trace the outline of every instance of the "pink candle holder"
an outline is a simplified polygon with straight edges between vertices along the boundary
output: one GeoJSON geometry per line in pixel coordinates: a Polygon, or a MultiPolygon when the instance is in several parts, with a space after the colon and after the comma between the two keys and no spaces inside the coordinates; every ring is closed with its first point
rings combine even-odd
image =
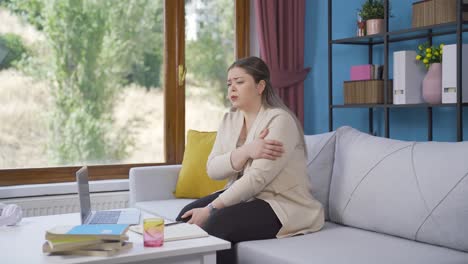
{"type": "Polygon", "coordinates": [[[159,217],[154,217],[152,218],[148,218],[143,220],[143,232],[144,246],[147,247],[159,247],[163,245],[164,239],[164,219],[159,217]]]}

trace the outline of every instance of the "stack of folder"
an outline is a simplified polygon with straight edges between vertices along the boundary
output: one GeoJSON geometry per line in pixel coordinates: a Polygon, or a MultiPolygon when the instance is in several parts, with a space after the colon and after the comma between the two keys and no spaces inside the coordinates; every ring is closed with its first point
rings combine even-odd
{"type": "Polygon", "coordinates": [[[132,247],[132,243],[128,241],[127,231],[128,231],[130,225],[114,224],[100,224],[98,225],[57,226],[47,231],[46,230],[45,241],[42,248],[44,253],[47,253],[57,255],[74,255],[97,256],[112,256],[122,251],[132,247]]]}

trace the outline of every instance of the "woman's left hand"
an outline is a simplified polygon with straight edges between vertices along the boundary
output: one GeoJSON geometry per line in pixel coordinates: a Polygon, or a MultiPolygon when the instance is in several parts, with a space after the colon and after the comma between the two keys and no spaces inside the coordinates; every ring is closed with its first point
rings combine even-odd
{"type": "Polygon", "coordinates": [[[190,224],[195,224],[201,227],[205,223],[208,218],[210,213],[208,207],[204,207],[202,208],[198,208],[192,209],[188,211],[181,216],[181,218],[185,218],[191,216],[191,219],[187,222],[190,224]]]}

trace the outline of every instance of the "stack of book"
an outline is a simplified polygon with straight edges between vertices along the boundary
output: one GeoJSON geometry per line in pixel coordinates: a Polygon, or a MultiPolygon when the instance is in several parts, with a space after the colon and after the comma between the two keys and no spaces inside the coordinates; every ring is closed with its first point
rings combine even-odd
{"type": "Polygon", "coordinates": [[[100,224],[96,225],[59,226],[58,226],[46,231],[45,240],[42,248],[44,253],[67,255],[105,256],[111,256],[132,247],[132,243],[128,241],[127,231],[129,230],[129,225],[113,224],[100,224]]]}

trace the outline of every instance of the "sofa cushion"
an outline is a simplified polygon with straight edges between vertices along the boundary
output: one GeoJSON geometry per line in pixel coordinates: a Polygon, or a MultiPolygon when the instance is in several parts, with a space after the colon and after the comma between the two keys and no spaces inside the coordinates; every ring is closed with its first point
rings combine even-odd
{"type": "Polygon", "coordinates": [[[328,209],[329,191],[332,173],[335,149],[335,132],[331,132],[315,135],[305,135],[305,142],[307,146],[307,172],[310,179],[312,195],[320,202],[321,202],[324,208],[325,218],[327,221],[329,218],[328,209]]]}
{"type": "Polygon", "coordinates": [[[331,221],[364,229],[398,236],[460,250],[468,251],[468,163],[465,159],[468,155],[468,142],[409,142],[371,136],[349,127],[337,129],[335,157],[331,187],[329,208],[331,221]]]}
{"type": "Polygon", "coordinates": [[[160,216],[166,219],[175,220],[178,215],[183,208],[188,204],[194,201],[194,199],[172,199],[168,200],[158,200],[154,201],[136,202],[135,207],[152,214],[160,216]]]}
{"type": "Polygon", "coordinates": [[[189,130],[187,134],[187,145],[186,143],[181,169],[177,181],[175,192],[174,194],[176,198],[201,198],[224,188],[228,180],[212,180],[207,174],[206,164],[216,138],[216,132],[202,132],[194,130],[189,130]]]}
{"type": "Polygon", "coordinates": [[[404,264],[408,263],[415,264],[438,264],[443,263],[460,264],[468,263],[468,253],[408,240],[396,237],[339,225],[327,222],[321,231],[305,235],[286,238],[243,242],[237,244],[237,251],[238,263],[249,264],[258,263],[281,264],[339,264],[343,263],[356,264],[404,264]]]}

